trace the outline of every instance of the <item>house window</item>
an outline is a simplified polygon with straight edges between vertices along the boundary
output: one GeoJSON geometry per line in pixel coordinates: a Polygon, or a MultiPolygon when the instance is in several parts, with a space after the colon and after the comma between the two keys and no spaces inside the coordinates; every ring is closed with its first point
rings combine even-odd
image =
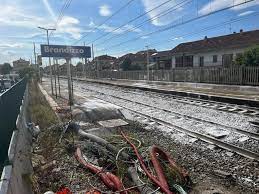
{"type": "Polygon", "coordinates": [[[185,56],[184,59],[184,66],[187,67],[193,67],[193,56],[185,56]]]}
{"type": "Polygon", "coordinates": [[[217,63],[218,60],[217,55],[213,55],[213,63],[217,63]]]}
{"type": "Polygon", "coordinates": [[[200,56],[199,59],[199,66],[202,67],[204,66],[204,56],[200,56]]]}
{"type": "Polygon", "coordinates": [[[222,57],[222,64],[224,67],[228,67],[232,65],[233,59],[233,54],[224,54],[222,57]]]}
{"type": "Polygon", "coordinates": [[[183,56],[177,56],[179,57],[175,57],[175,66],[178,67],[183,67],[183,56]]]}

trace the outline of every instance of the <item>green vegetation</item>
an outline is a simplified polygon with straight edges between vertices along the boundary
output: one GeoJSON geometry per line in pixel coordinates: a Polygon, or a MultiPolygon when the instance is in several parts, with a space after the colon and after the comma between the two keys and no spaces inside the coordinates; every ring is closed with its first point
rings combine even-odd
{"type": "Polygon", "coordinates": [[[243,53],[238,55],[235,60],[234,64],[240,66],[259,66],[259,46],[254,46],[256,47],[253,47],[247,50],[243,53]]]}
{"type": "Polygon", "coordinates": [[[25,68],[20,70],[18,73],[20,77],[21,78],[25,77],[25,76],[29,78],[32,78],[37,76],[36,70],[32,67],[27,67],[25,68]]]}
{"type": "Polygon", "coordinates": [[[12,69],[11,65],[8,63],[4,63],[1,68],[0,74],[7,75],[5,74],[10,74],[10,72],[12,69]]]}
{"type": "Polygon", "coordinates": [[[41,130],[42,129],[52,126],[50,125],[57,124],[58,120],[54,112],[51,108],[43,95],[40,91],[36,82],[32,79],[32,80],[29,84],[29,113],[31,120],[31,121],[40,126],[41,130]]]}
{"type": "Polygon", "coordinates": [[[131,59],[127,57],[127,59],[126,57],[122,63],[121,62],[121,67],[123,70],[124,71],[137,70],[141,70],[141,66],[137,64],[133,64],[131,59]]]}

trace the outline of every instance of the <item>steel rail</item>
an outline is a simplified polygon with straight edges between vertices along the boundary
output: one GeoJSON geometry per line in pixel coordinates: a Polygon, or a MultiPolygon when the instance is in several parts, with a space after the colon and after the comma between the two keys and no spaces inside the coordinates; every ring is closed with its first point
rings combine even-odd
{"type": "MultiPolygon", "coordinates": [[[[220,111],[227,112],[240,115],[241,114],[246,116],[255,117],[259,117],[259,108],[254,107],[250,106],[234,104],[223,102],[218,102],[213,100],[209,100],[197,98],[187,97],[178,95],[170,94],[165,94],[158,92],[150,91],[146,91],[144,92],[155,93],[159,95],[165,95],[166,97],[170,96],[175,100],[178,102],[185,104],[187,104],[200,107],[204,107],[210,109],[218,110],[220,111]],[[207,106],[204,104],[197,104],[199,102],[213,105],[221,106],[219,107],[213,107],[207,106]],[[228,110],[232,108],[240,109],[240,111],[234,111],[228,110]],[[242,112],[242,110],[246,110],[245,109],[249,112],[242,112]],[[197,102],[197,103],[192,103],[189,101],[197,102]],[[225,109],[221,109],[222,107],[226,107],[225,109]],[[182,98],[188,100],[182,100],[182,98]]],[[[112,87],[123,88],[125,87],[122,85],[116,85],[104,83],[96,83],[95,81],[95,84],[106,85],[108,85],[112,87]]],[[[76,78],[76,80],[80,82],[81,81],[90,82],[92,81],[83,80],[79,78],[76,78]]],[[[141,90],[141,88],[135,88],[136,89],[141,90]]],[[[133,89],[135,89],[134,88],[130,88],[133,89]]]]}
{"type": "Polygon", "coordinates": [[[138,104],[149,107],[153,108],[166,112],[179,116],[188,118],[189,119],[195,120],[197,121],[211,124],[226,128],[230,129],[236,132],[241,134],[246,135],[258,141],[259,141],[259,134],[254,132],[250,132],[245,130],[234,127],[229,126],[218,123],[211,121],[206,120],[184,114],[179,113],[171,110],[162,108],[155,106],[150,105],[142,102],[139,102],[135,101],[120,97],[110,94],[109,94],[102,92],[86,88],[83,89],[87,90],[92,91],[105,95],[108,95],[113,97],[116,98],[130,102],[138,104]]]}
{"type": "Polygon", "coordinates": [[[208,135],[203,134],[198,132],[192,131],[188,129],[183,128],[168,122],[160,119],[153,116],[149,116],[148,114],[143,113],[139,111],[134,110],[131,108],[124,106],[123,105],[114,103],[95,96],[95,98],[108,102],[117,106],[125,109],[138,115],[151,119],[160,124],[176,130],[180,132],[183,132],[188,135],[192,137],[196,138],[200,140],[208,143],[213,144],[225,150],[226,150],[230,151],[247,158],[254,160],[259,161],[259,154],[256,153],[252,151],[238,147],[238,146],[228,143],[222,141],[208,135]]]}
{"type": "MultiPolygon", "coordinates": [[[[201,133],[192,131],[188,129],[183,128],[168,122],[155,117],[153,117],[139,111],[134,110],[125,106],[119,105],[115,103],[112,102],[112,103],[113,104],[117,106],[125,109],[135,113],[136,114],[140,115],[153,120],[160,124],[176,130],[180,132],[183,132],[190,136],[201,140],[208,143],[216,145],[221,148],[235,153],[247,158],[254,160],[259,161],[259,154],[256,153],[239,147],[225,142],[219,140],[215,138],[208,135],[202,134],[201,133]]],[[[108,101],[101,98],[95,97],[101,100],[111,103],[108,101]]]]}

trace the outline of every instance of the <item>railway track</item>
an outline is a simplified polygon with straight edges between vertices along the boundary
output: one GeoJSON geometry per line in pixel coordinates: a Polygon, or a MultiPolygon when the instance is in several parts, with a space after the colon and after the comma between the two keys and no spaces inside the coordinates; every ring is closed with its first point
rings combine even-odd
{"type": "MultiPolygon", "coordinates": [[[[233,104],[214,101],[196,98],[186,97],[170,94],[162,94],[157,92],[145,91],[147,93],[157,94],[155,95],[162,98],[167,98],[171,100],[172,99],[178,102],[186,104],[208,108],[217,110],[227,112],[238,114],[242,114],[248,116],[254,117],[258,117],[259,119],[259,108],[250,106],[233,104]]],[[[116,86],[112,85],[110,87],[124,88],[121,86],[116,86]]],[[[101,83],[97,83],[103,85],[103,86],[108,84],[101,83]]],[[[77,80],[80,81],[82,80],[77,80]]]]}
{"type": "Polygon", "coordinates": [[[210,144],[213,144],[225,150],[227,150],[253,160],[259,161],[259,154],[254,152],[247,149],[241,148],[235,145],[230,144],[218,139],[208,135],[200,133],[200,132],[190,130],[171,123],[172,122],[165,121],[160,118],[158,118],[155,116],[151,116],[138,110],[138,111],[128,107],[120,104],[121,103],[115,103],[108,100],[104,100],[103,98],[98,97],[94,97],[107,102],[108,102],[127,110],[134,113],[135,114],[140,115],[156,122],[160,124],[176,130],[180,132],[184,132],[186,134],[190,136],[201,140],[210,144]]]}
{"type": "Polygon", "coordinates": [[[223,149],[243,156],[254,160],[259,161],[259,155],[258,153],[241,146],[236,145],[214,137],[200,131],[195,130],[180,126],[161,118],[155,114],[151,115],[144,111],[143,111],[143,106],[151,108],[157,110],[172,114],[179,117],[184,117],[188,119],[208,124],[211,124],[229,129],[236,133],[248,136],[250,138],[251,138],[258,144],[259,133],[256,133],[247,131],[233,127],[198,118],[178,113],[171,110],[149,105],[141,102],[137,102],[134,100],[127,99],[102,92],[94,90],[90,90],[89,88],[75,87],[78,91],[82,91],[82,89],[97,93],[98,94],[103,97],[94,96],[97,98],[113,104],[129,111],[135,114],[140,115],[144,117],[154,121],[162,125],[186,134],[192,137],[194,137],[210,144],[213,144],[223,149]],[[109,97],[119,100],[124,101],[124,103],[114,102],[114,100],[108,100],[109,97]],[[142,107],[136,110],[137,109],[132,108],[132,104],[136,104],[142,107]],[[125,101],[131,104],[130,105],[126,105],[125,101]]]}
{"type": "Polygon", "coordinates": [[[184,114],[178,113],[178,112],[156,106],[151,105],[146,103],[135,101],[137,100],[132,100],[125,98],[124,98],[98,91],[87,88],[83,88],[84,90],[88,90],[94,92],[104,95],[108,95],[118,99],[124,100],[129,102],[145,106],[157,109],[168,113],[173,114],[177,116],[183,117],[200,122],[211,124],[221,127],[226,128],[238,133],[249,136],[251,138],[256,139],[254,140],[259,140],[259,134],[254,132],[248,131],[238,128],[225,125],[211,121],[208,120],[195,117],[184,114]]]}
{"type": "Polygon", "coordinates": [[[200,99],[196,99],[187,97],[181,97],[173,95],[171,96],[168,95],[169,100],[171,98],[172,98],[177,101],[180,102],[187,104],[195,105],[196,106],[200,106],[217,110],[234,113],[239,114],[243,114],[247,116],[258,117],[259,117],[259,109],[255,107],[253,107],[242,105],[237,105],[228,103],[224,103],[213,101],[200,99]]]}

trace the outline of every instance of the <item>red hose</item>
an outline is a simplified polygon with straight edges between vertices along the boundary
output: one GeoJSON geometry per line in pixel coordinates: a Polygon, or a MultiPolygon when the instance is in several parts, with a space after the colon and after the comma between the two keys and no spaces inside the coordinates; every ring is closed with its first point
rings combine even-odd
{"type": "Polygon", "coordinates": [[[170,157],[168,153],[165,152],[160,148],[154,145],[152,147],[150,152],[151,160],[156,172],[159,180],[160,180],[160,182],[164,183],[164,185],[168,187],[168,185],[162,168],[157,158],[158,154],[160,158],[161,158],[165,161],[168,161],[170,166],[176,171],[178,179],[179,179],[182,184],[186,184],[188,183],[190,179],[188,174],[186,170],[181,168],[177,166],[174,160],[170,157]]]}
{"type": "MultiPolygon", "coordinates": [[[[114,191],[119,191],[124,189],[123,185],[119,179],[118,177],[113,174],[109,172],[103,172],[102,169],[100,169],[86,162],[82,156],[82,153],[80,149],[81,148],[77,148],[75,155],[76,159],[86,168],[88,169],[93,173],[98,174],[98,175],[102,180],[107,187],[114,191]]],[[[127,192],[120,192],[123,194],[127,194],[127,192]]]]}
{"type": "Polygon", "coordinates": [[[141,167],[149,178],[158,186],[159,186],[161,190],[167,194],[174,194],[174,193],[170,191],[167,183],[166,180],[164,182],[160,182],[160,180],[165,179],[165,176],[163,179],[163,173],[162,171],[158,173],[162,173],[157,177],[160,177],[159,180],[152,175],[147,168],[144,163],[142,156],[139,154],[137,149],[133,143],[131,143],[131,142],[123,132],[121,130],[121,134],[124,138],[130,145],[134,151],[140,163],[141,167]]]}

